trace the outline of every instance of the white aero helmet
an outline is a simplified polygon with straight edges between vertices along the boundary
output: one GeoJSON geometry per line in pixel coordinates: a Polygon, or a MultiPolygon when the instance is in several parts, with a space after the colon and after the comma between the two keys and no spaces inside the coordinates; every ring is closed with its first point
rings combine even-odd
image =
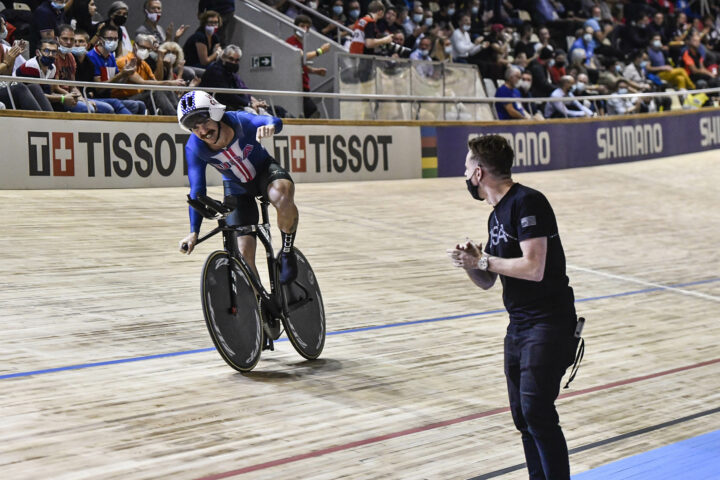
{"type": "Polygon", "coordinates": [[[183,130],[190,132],[195,125],[209,117],[211,119],[215,121],[220,121],[225,113],[226,106],[220,103],[207,92],[197,90],[185,93],[178,103],[177,112],[178,122],[183,130]]]}

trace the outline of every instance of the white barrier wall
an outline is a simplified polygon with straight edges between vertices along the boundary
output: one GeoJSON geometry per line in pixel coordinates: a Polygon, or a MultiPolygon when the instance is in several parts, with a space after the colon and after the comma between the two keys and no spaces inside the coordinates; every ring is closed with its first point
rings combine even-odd
{"type": "MultiPolygon", "coordinates": [[[[130,122],[0,117],[0,145],[5,145],[0,162],[0,189],[132,188],[188,185],[186,173],[184,146],[189,136],[173,122],[130,122]]],[[[393,127],[286,125],[280,134],[264,141],[264,145],[275,158],[292,173],[294,179],[299,182],[340,181],[415,178],[421,177],[420,127],[401,126],[393,127]]],[[[211,166],[208,170],[208,183],[219,184],[219,176],[211,166]]]]}

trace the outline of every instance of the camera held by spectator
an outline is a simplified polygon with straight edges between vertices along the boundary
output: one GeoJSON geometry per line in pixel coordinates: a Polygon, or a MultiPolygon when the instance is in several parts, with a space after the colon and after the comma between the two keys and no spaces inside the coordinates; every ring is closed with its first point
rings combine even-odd
{"type": "Polygon", "coordinates": [[[391,56],[397,54],[399,57],[408,58],[412,50],[400,44],[393,42],[380,46],[378,49],[381,55],[391,56]]]}

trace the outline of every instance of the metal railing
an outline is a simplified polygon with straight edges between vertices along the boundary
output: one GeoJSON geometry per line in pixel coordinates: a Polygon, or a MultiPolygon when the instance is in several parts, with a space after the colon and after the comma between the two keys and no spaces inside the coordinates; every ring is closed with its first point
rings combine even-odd
{"type": "Polygon", "coordinates": [[[464,103],[475,105],[491,105],[516,101],[524,104],[533,103],[556,102],[570,102],[588,100],[630,99],[634,98],[647,99],[676,96],[680,97],[703,93],[709,96],[720,96],[720,88],[715,88],[687,91],[674,91],[647,93],[599,95],[571,97],[536,97],[527,99],[507,98],[480,98],[472,96],[428,96],[350,93],[332,93],[285,91],[250,89],[208,88],[114,83],[105,83],[42,79],[23,77],[0,76],[0,84],[5,83],[1,88],[7,89],[14,109],[15,106],[10,85],[15,82],[19,83],[38,84],[79,87],[87,99],[87,89],[132,89],[152,91],[162,91],[185,92],[195,90],[202,90],[215,94],[219,93],[230,94],[246,94],[270,98],[270,105],[274,110],[273,97],[308,97],[321,100],[347,101],[371,104],[389,102],[405,103],[417,108],[418,104],[429,103],[453,104],[464,103]]]}

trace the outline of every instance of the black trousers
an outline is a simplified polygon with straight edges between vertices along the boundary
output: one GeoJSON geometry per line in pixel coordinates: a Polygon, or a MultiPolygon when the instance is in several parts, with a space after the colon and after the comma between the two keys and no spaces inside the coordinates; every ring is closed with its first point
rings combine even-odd
{"type": "Polygon", "coordinates": [[[569,480],[569,462],[567,445],[559,421],[559,417],[554,403],[559,393],[562,378],[567,368],[571,364],[577,343],[573,335],[576,322],[574,318],[555,323],[539,322],[532,324],[509,324],[505,338],[504,353],[505,372],[512,416],[516,428],[520,431],[530,480],[569,480]]]}

